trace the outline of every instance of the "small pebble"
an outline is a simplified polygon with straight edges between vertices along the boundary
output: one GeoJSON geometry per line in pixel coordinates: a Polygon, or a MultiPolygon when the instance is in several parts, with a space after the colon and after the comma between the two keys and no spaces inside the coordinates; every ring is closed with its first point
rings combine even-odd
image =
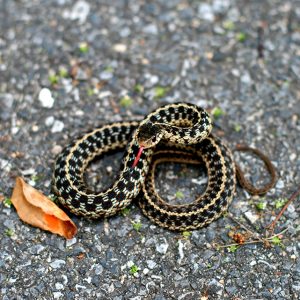
{"type": "Polygon", "coordinates": [[[62,131],[64,127],[64,123],[58,120],[55,120],[51,129],[51,132],[54,133],[60,132],[62,131]]]}
{"type": "Polygon", "coordinates": [[[48,126],[52,126],[54,122],[55,121],[54,116],[50,116],[46,118],[45,121],[45,125],[48,126]]]}
{"type": "Polygon", "coordinates": [[[47,88],[42,88],[39,94],[38,98],[41,103],[42,106],[46,108],[52,108],[54,104],[54,98],[52,96],[51,91],[47,88]]]}
{"type": "Polygon", "coordinates": [[[127,48],[128,47],[124,44],[115,44],[113,47],[113,49],[115,52],[122,53],[126,52],[127,48]]]}
{"type": "Polygon", "coordinates": [[[259,215],[255,214],[251,211],[248,211],[244,213],[245,217],[253,224],[259,219],[259,215]]]}
{"type": "Polygon", "coordinates": [[[60,259],[58,259],[54,260],[54,261],[50,263],[50,266],[55,269],[59,268],[63,265],[67,263],[65,261],[60,259]]]}
{"type": "Polygon", "coordinates": [[[71,12],[69,16],[71,20],[79,20],[80,23],[84,23],[86,20],[89,14],[90,10],[90,5],[88,2],[84,1],[77,1],[73,7],[71,12]]]}

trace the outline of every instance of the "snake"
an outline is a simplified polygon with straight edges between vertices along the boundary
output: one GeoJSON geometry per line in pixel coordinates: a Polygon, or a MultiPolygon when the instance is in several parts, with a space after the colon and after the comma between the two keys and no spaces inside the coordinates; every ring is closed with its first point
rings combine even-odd
{"type": "Polygon", "coordinates": [[[59,202],[74,214],[92,219],[104,218],[114,215],[125,208],[135,199],[146,217],[161,227],[176,231],[183,231],[201,228],[209,224],[226,212],[235,194],[237,178],[241,181],[244,187],[254,194],[263,194],[274,185],[275,177],[274,168],[268,160],[267,169],[272,177],[271,183],[260,189],[256,189],[248,183],[235,163],[232,152],[226,144],[218,137],[212,134],[212,120],[206,110],[194,104],[181,102],[162,106],[153,111],[140,121],[122,121],[105,124],[86,133],[76,139],[64,148],[55,161],[53,176],[53,190],[57,194],[59,202]],[[205,191],[191,203],[174,205],[167,202],[158,194],[155,185],[155,171],[158,164],[169,161],[181,163],[204,164],[207,171],[207,183],[205,191]],[[123,150],[124,154],[116,179],[107,189],[97,192],[89,188],[84,179],[84,174],[88,165],[96,157],[108,154],[117,150],[123,150]]]}

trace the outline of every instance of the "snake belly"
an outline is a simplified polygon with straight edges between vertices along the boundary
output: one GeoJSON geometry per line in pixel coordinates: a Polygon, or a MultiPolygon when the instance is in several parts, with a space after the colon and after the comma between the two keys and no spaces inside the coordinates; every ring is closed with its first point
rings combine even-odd
{"type": "Polygon", "coordinates": [[[173,230],[183,230],[200,228],[210,223],[222,214],[226,209],[232,198],[235,188],[235,170],[231,152],[221,141],[210,134],[211,128],[211,121],[206,111],[196,105],[185,103],[176,103],[161,107],[151,113],[141,121],[117,122],[104,125],[85,134],[66,147],[58,157],[55,163],[53,178],[53,190],[58,196],[59,202],[70,210],[74,214],[94,219],[113,215],[129,205],[138,195],[142,189],[143,194],[139,199],[140,206],[145,215],[160,226],[173,230]],[[139,150],[138,136],[141,132],[141,128],[146,124],[159,124],[163,131],[163,139],[184,148],[191,149],[192,155],[204,161],[208,174],[208,182],[206,191],[191,204],[183,205],[170,205],[160,198],[155,189],[154,178],[155,167],[161,157],[162,153],[156,150],[156,146],[144,150],[136,166],[131,168],[139,150]],[[83,175],[88,164],[97,156],[108,153],[117,149],[125,149],[123,159],[115,182],[106,190],[99,192],[92,191],[87,186],[84,180],[83,175]]]}

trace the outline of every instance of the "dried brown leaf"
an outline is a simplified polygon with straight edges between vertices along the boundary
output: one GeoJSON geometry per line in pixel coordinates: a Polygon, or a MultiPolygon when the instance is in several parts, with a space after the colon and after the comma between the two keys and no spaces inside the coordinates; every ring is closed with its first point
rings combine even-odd
{"type": "Polygon", "coordinates": [[[23,221],[36,227],[61,235],[68,239],[72,239],[77,232],[77,227],[67,215],[54,203],[48,198],[40,192],[35,189],[31,186],[26,183],[21,177],[17,177],[16,182],[11,199],[13,204],[16,209],[19,216],[23,221]]]}

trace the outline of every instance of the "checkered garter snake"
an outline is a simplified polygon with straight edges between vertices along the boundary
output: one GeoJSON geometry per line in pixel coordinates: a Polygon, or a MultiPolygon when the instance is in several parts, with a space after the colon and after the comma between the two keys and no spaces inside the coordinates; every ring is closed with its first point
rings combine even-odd
{"type": "MultiPolygon", "coordinates": [[[[136,198],[144,214],[157,224],[163,227],[173,230],[187,230],[203,227],[219,217],[226,210],[234,195],[236,183],[236,173],[240,171],[235,165],[231,151],[220,139],[211,134],[212,124],[208,113],[203,109],[195,105],[186,103],[176,103],[160,107],[148,115],[141,121],[116,122],[99,127],[77,139],[65,148],[56,160],[53,178],[53,187],[61,204],[65,206],[74,214],[94,219],[113,215],[127,206],[136,198]],[[202,162],[206,166],[208,177],[206,191],[191,203],[182,205],[170,205],[159,196],[155,188],[154,174],[157,164],[167,161],[194,163],[202,162]],[[117,149],[126,149],[117,179],[106,191],[97,192],[91,191],[84,182],[83,175],[88,164],[97,156],[108,153],[117,149]]],[[[271,176],[274,171],[271,164],[267,168],[271,176]]],[[[246,188],[247,179],[240,177],[246,188]]],[[[272,187],[275,177],[268,187],[272,187]]],[[[260,193],[268,191],[263,188],[260,193]]]]}

